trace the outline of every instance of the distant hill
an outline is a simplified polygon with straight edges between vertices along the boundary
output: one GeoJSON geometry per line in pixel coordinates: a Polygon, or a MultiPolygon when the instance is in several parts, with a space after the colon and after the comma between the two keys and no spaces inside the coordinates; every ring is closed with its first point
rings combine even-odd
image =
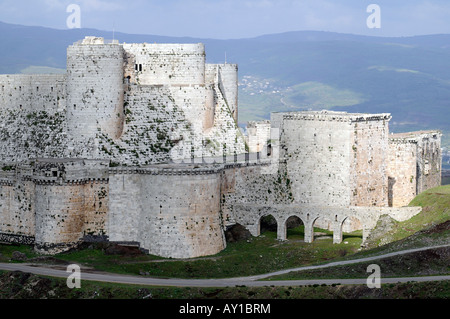
{"type": "MultiPolygon", "coordinates": [[[[114,37],[121,42],[205,43],[208,63],[217,63],[226,61],[239,64],[240,84],[240,103],[239,120],[242,125],[249,120],[268,119],[272,111],[318,109],[344,110],[351,112],[392,112],[391,130],[397,132],[424,129],[441,129],[445,135],[444,144],[450,147],[450,35],[439,35],[393,38],[372,37],[337,33],[304,31],[260,36],[255,38],[223,40],[124,34],[116,32],[114,37]]],[[[66,66],[66,47],[90,34],[112,40],[112,32],[89,29],[57,30],[48,28],[13,25],[0,22],[0,73],[61,72],[66,66]]]]}

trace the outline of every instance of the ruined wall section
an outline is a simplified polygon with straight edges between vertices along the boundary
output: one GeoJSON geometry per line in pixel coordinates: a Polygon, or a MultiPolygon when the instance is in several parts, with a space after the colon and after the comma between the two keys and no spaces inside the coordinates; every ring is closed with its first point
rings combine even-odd
{"type": "Polygon", "coordinates": [[[442,156],[441,151],[441,133],[437,131],[420,131],[416,132],[398,133],[389,136],[389,147],[390,151],[389,158],[389,205],[394,207],[405,206],[417,195],[426,190],[441,185],[442,156]]]}
{"type": "Polygon", "coordinates": [[[160,168],[147,168],[140,170],[138,176],[135,171],[119,168],[112,170],[110,178],[110,202],[109,237],[111,241],[123,242],[132,240],[139,243],[142,248],[153,254],[165,257],[180,258],[187,258],[215,254],[225,248],[225,244],[220,211],[220,174],[219,170],[212,168],[187,169],[183,168],[160,168]]]}
{"type": "Polygon", "coordinates": [[[415,141],[396,137],[393,134],[389,139],[389,147],[387,173],[388,175],[388,203],[390,207],[398,207],[407,206],[416,195],[417,165],[417,145],[415,141]]]}
{"type": "Polygon", "coordinates": [[[351,147],[350,151],[352,155],[350,164],[351,178],[351,196],[350,206],[369,206],[388,207],[388,181],[387,168],[389,148],[388,139],[389,130],[388,125],[390,118],[388,114],[365,115],[355,115],[351,117],[352,134],[351,147]]]}

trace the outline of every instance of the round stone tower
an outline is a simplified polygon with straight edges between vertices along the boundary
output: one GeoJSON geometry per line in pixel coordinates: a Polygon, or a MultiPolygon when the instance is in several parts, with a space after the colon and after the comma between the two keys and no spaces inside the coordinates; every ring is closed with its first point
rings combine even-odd
{"type": "Polygon", "coordinates": [[[230,109],[236,122],[238,121],[238,66],[235,64],[226,64],[228,63],[219,65],[219,84],[230,109]]]}
{"type": "Polygon", "coordinates": [[[120,138],[123,130],[124,114],[124,73],[123,69],[124,59],[123,47],[117,43],[106,44],[103,38],[87,37],[82,41],[68,47],[67,54],[67,114],[68,130],[75,141],[82,142],[96,137],[100,131],[112,139],[120,138]]]}

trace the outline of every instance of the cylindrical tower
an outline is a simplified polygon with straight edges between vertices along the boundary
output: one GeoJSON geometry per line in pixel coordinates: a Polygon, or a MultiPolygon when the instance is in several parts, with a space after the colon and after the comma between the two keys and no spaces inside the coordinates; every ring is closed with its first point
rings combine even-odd
{"type": "Polygon", "coordinates": [[[84,219],[84,194],[82,191],[83,185],[58,185],[57,183],[39,182],[36,186],[36,220],[35,249],[41,253],[52,254],[63,252],[71,248],[80,242],[83,234],[84,219]]]}
{"type": "Polygon", "coordinates": [[[105,44],[102,38],[87,37],[83,41],[70,46],[67,51],[67,112],[69,133],[75,141],[84,141],[91,138],[95,138],[99,131],[105,133],[112,139],[117,139],[122,135],[124,116],[123,108],[124,104],[124,73],[123,69],[124,57],[123,47],[117,43],[105,44]]]}
{"type": "Polygon", "coordinates": [[[219,67],[219,76],[221,88],[225,98],[236,122],[238,121],[238,66],[235,64],[220,64],[219,67]]]}

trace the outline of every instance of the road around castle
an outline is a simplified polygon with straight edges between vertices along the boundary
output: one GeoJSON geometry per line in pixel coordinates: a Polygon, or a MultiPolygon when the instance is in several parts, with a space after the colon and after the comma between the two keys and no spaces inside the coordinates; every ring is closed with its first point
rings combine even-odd
{"type": "MultiPolygon", "coordinates": [[[[352,264],[372,261],[426,250],[446,247],[450,247],[450,244],[406,250],[381,255],[345,261],[332,262],[324,265],[310,266],[288,269],[261,275],[245,277],[218,279],[182,279],[172,278],[168,279],[143,277],[105,273],[88,270],[81,270],[81,280],[128,284],[158,286],[193,287],[229,287],[245,285],[251,287],[276,286],[297,286],[319,284],[363,285],[367,283],[367,279],[347,279],[295,280],[265,281],[261,279],[277,275],[285,274],[293,271],[310,270],[352,264]]],[[[0,269],[8,271],[19,271],[52,277],[67,278],[69,275],[65,269],[45,267],[41,265],[24,264],[0,263],[0,269]]],[[[435,281],[450,280],[450,275],[445,275],[441,276],[406,277],[396,278],[381,278],[381,284],[405,282],[414,282],[435,281]]]]}

